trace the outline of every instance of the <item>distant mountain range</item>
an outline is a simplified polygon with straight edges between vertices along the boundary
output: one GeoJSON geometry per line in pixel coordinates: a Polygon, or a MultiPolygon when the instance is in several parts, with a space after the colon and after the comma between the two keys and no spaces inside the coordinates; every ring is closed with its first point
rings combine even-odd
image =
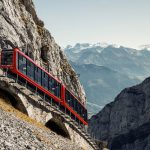
{"type": "Polygon", "coordinates": [[[88,108],[90,112],[95,113],[101,109],[104,105],[113,100],[118,93],[124,88],[141,82],[142,80],[150,75],[150,51],[148,50],[149,46],[147,45],[142,47],[144,50],[139,50],[128,48],[121,46],[112,45],[97,43],[99,44],[94,44],[84,43],[82,44],[78,43],[74,46],[68,46],[65,48],[65,52],[72,65],[76,72],[80,74],[80,79],[85,89],[87,96],[88,103],[88,108]]]}

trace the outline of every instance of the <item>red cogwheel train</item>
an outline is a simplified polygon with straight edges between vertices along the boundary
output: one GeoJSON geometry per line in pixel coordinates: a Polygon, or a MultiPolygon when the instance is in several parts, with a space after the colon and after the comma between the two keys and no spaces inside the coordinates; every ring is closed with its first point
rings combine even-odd
{"type": "Polygon", "coordinates": [[[15,48],[13,49],[5,50],[5,49],[1,51],[1,59],[0,68],[5,69],[3,70],[8,70],[11,75],[16,78],[19,79],[20,83],[27,82],[28,82],[28,86],[31,90],[35,90],[39,95],[44,96],[43,100],[47,101],[47,102],[51,103],[51,101],[56,105],[58,105],[60,109],[66,112],[73,119],[82,125],[88,125],[87,120],[87,110],[84,106],[59,80],[54,77],[48,72],[38,65],[29,57],[19,50],[19,48],[15,48]]]}

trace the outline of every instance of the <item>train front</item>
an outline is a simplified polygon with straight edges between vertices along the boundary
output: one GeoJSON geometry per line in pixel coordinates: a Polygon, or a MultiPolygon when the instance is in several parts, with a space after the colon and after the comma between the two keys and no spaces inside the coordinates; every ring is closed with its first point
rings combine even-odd
{"type": "Polygon", "coordinates": [[[0,61],[0,68],[10,69],[14,69],[13,68],[15,60],[15,49],[3,49],[0,54],[0,58],[1,56],[0,61]]]}

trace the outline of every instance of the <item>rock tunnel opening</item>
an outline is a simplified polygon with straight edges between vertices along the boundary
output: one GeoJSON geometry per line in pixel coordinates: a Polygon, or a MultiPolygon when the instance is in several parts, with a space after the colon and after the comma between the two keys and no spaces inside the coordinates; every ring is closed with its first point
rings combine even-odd
{"type": "Polygon", "coordinates": [[[59,135],[60,135],[66,138],[70,139],[70,136],[68,131],[64,124],[59,120],[53,118],[49,120],[45,125],[47,127],[51,130],[59,135]]]}
{"type": "Polygon", "coordinates": [[[21,100],[12,94],[7,91],[0,88],[0,100],[2,100],[12,106],[16,109],[25,114],[28,115],[27,111],[21,100]]]}

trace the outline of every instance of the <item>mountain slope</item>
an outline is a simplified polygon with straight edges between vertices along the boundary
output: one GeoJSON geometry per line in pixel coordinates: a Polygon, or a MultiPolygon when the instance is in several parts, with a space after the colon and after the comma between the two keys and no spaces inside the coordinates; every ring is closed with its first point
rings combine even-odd
{"type": "Polygon", "coordinates": [[[96,138],[102,140],[108,141],[110,150],[149,150],[150,148],[150,129],[149,131],[150,123],[150,78],[146,78],[141,84],[128,88],[124,89],[115,99],[112,103],[107,104],[99,113],[95,115],[90,119],[89,128],[89,132],[95,135],[96,138]]]}
{"type": "Polygon", "coordinates": [[[81,64],[93,64],[101,66],[105,66],[112,69],[113,70],[117,71],[132,77],[136,77],[134,76],[144,79],[144,77],[150,73],[149,69],[150,63],[149,59],[150,57],[150,51],[146,50],[147,49],[144,50],[138,51],[134,49],[123,47],[114,47],[113,45],[109,45],[105,47],[97,46],[92,46],[80,49],[76,50],[77,48],[76,46],[68,49],[66,47],[65,51],[66,55],[67,55],[68,59],[76,63],[81,64]]]}
{"type": "Polygon", "coordinates": [[[139,51],[134,49],[123,47],[118,47],[113,45],[101,44],[94,44],[94,45],[86,43],[84,44],[79,44],[79,43],[74,46],[75,47],[69,46],[64,50],[67,56],[76,72],[80,74],[80,79],[85,88],[87,95],[87,99],[90,105],[89,110],[95,113],[99,109],[106,104],[114,99],[115,95],[120,92],[124,88],[139,83],[145,78],[149,76],[150,72],[150,51],[144,50],[139,51]]]}
{"type": "Polygon", "coordinates": [[[86,92],[86,94],[89,100],[91,100],[92,104],[97,104],[97,107],[96,106],[96,105],[93,106],[91,103],[87,103],[88,105],[88,110],[92,113],[94,109],[94,112],[98,111],[107,103],[113,100],[111,99],[116,97],[115,96],[118,92],[119,91],[126,86],[130,86],[138,82],[139,81],[135,79],[133,80],[129,79],[128,76],[121,74],[106,67],[102,66],[98,66],[91,64],[78,65],[78,64],[71,63],[74,69],[80,74],[81,74],[80,79],[81,80],[86,92]],[[96,107],[97,109],[96,111],[96,107]]]}

